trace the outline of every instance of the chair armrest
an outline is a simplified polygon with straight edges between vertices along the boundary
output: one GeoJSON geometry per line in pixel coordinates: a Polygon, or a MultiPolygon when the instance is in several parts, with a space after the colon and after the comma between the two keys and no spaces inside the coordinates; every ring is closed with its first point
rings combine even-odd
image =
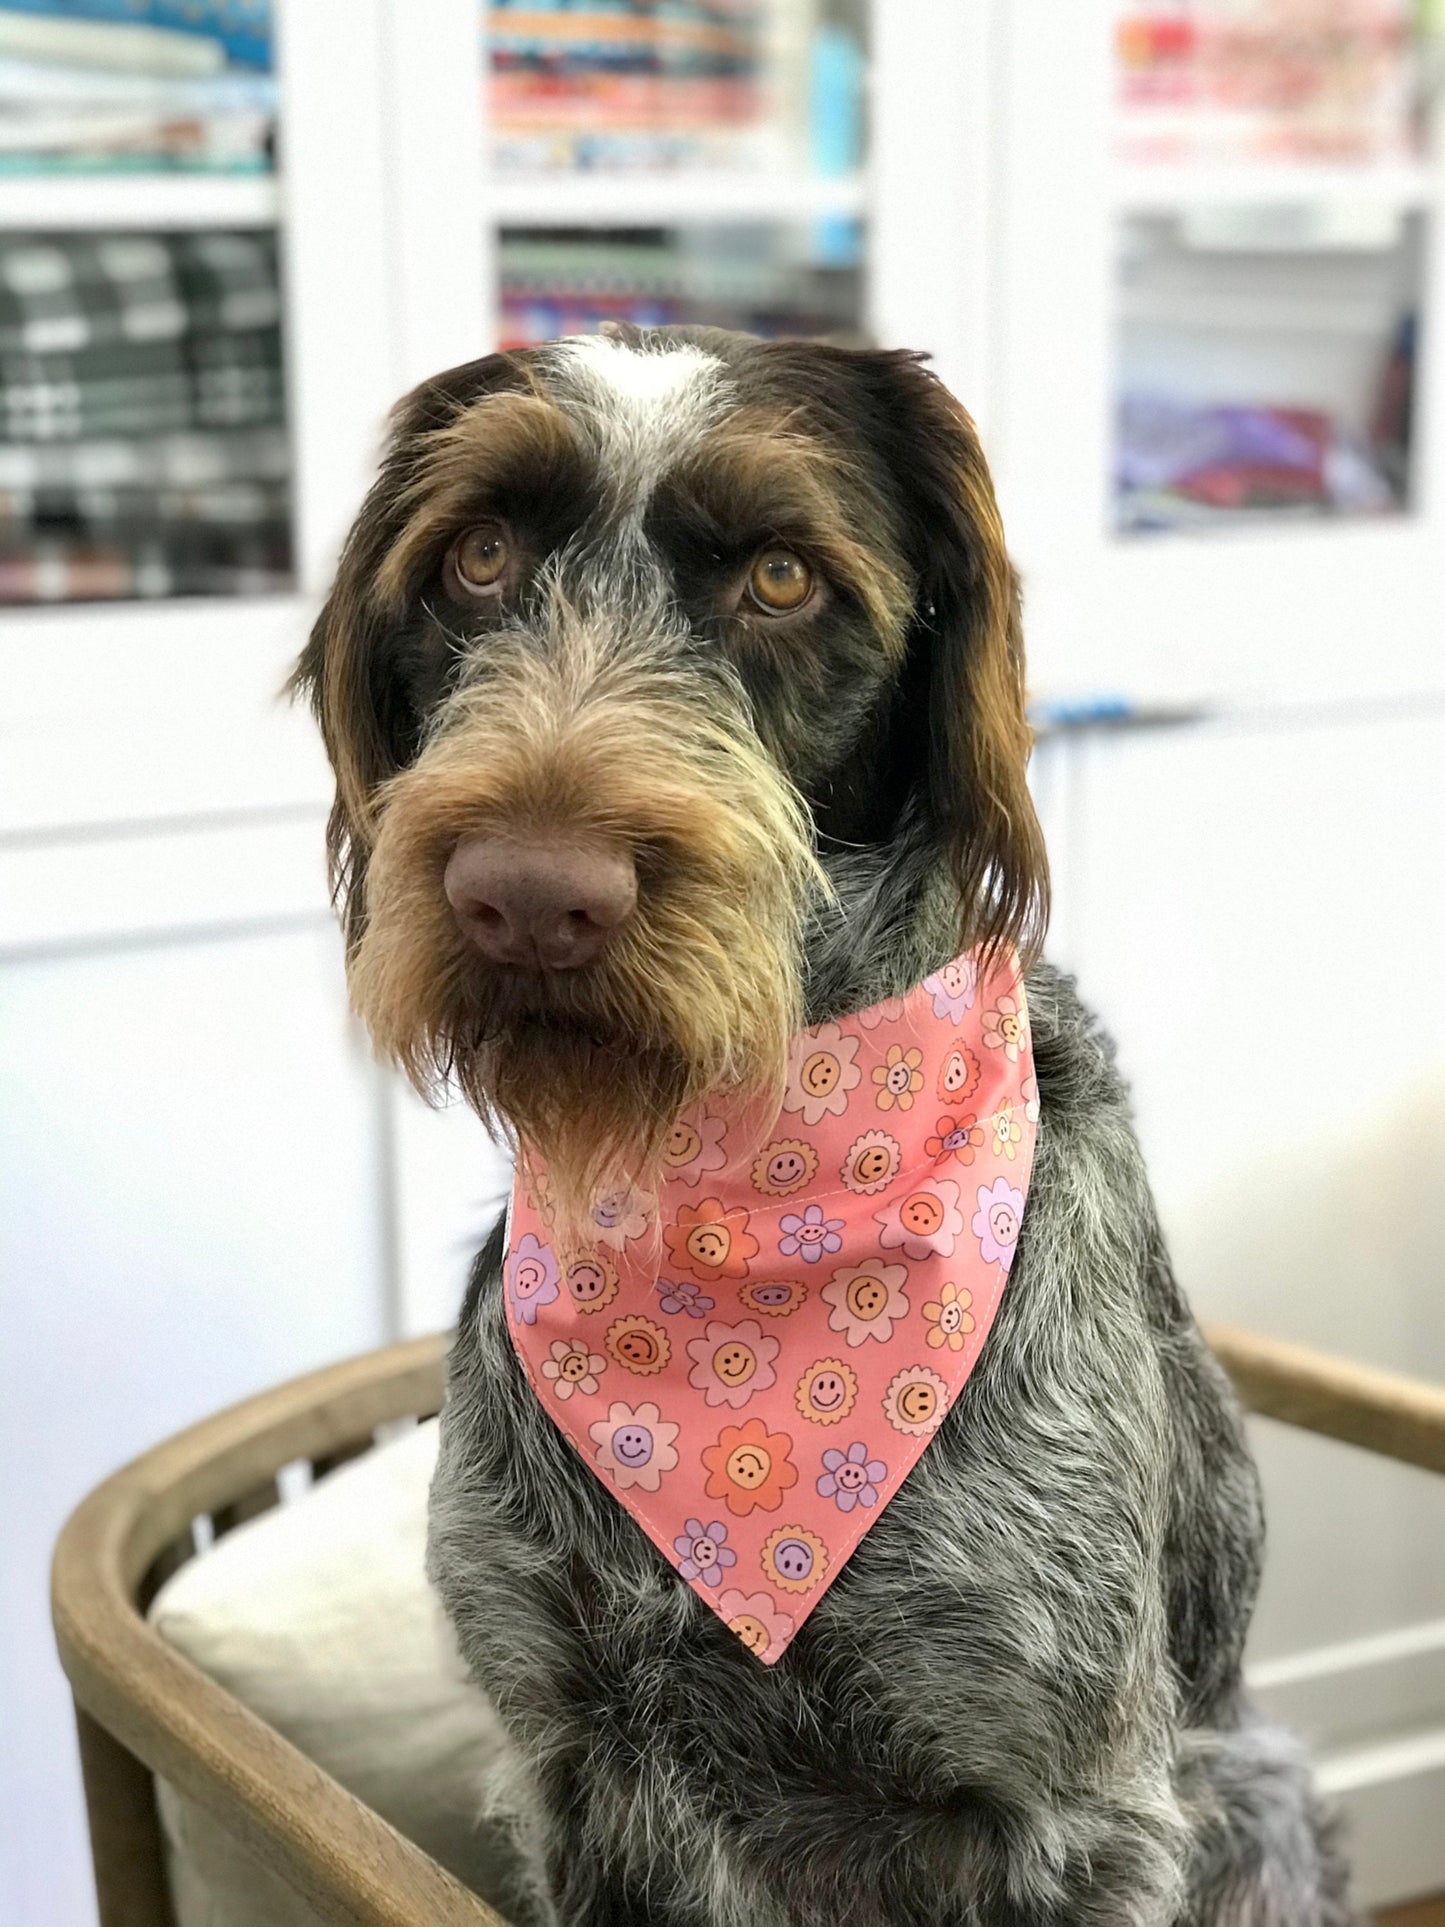
{"type": "Polygon", "coordinates": [[[61,1658],[79,1707],[131,1754],[194,1800],[308,1900],[324,1921],[362,1927],[506,1927],[494,1911],[166,1642],[143,1617],[137,1599],[156,1558],[201,1515],[234,1505],[293,1459],[323,1460],[354,1446],[390,1420],[434,1412],[440,1403],[446,1339],[437,1337],[394,1347],[309,1375],[206,1420],[135,1460],[95,1490],[68,1520],[57,1545],[52,1580],[53,1617],[61,1658]]]}
{"type": "Polygon", "coordinates": [[[1204,1337],[1230,1377],[1248,1410],[1438,1473],[1445,1473],[1445,1387],[1349,1361],[1301,1346],[1229,1327],[1205,1326],[1204,1337]]]}

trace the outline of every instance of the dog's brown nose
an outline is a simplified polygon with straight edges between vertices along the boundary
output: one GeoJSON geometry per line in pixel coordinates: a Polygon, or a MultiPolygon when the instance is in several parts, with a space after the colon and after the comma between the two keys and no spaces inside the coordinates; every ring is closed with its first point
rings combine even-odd
{"type": "Polygon", "coordinates": [[[579,968],[594,960],[612,935],[631,916],[637,901],[637,875],[631,855],[612,846],[551,841],[514,841],[474,835],[458,844],[447,863],[444,889],[463,933],[490,962],[558,971],[579,968]]]}

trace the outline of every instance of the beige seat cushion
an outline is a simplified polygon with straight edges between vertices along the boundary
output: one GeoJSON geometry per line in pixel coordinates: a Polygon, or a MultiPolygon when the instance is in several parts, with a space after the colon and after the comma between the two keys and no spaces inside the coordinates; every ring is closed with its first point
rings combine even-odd
{"type": "MultiPolygon", "coordinates": [[[[423,1568],[427,1489],[436,1458],[436,1421],[421,1425],[337,1471],[295,1499],[238,1528],[173,1576],[152,1604],[151,1618],[163,1636],[450,1871],[515,1918],[529,1913],[518,1861],[503,1830],[481,1819],[489,1785],[505,1774],[505,1745],[489,1704],[469,1682],[423,1568]]],[[[315,1927],[316,1915],[194,1805],[163,1785],[161,1799],[179,1927],[315,1927]]]]}

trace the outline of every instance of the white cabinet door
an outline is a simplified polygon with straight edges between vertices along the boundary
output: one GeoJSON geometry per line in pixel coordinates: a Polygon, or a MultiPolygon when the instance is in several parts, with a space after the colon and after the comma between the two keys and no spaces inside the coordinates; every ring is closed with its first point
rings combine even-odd
{"type": "MultiPolygon", "coordinates": [[[[0,966],[0,1239],[6,1396],[0,1404],[0,1733],[0,1912],[6,1920],[78,1924],[94,1918],[71,1716],[48,1625],[46,1581],[51,1544],[66,1513],[88,1488],[132,1455],[223,1405],[304,1370],[381,1342],[384,1336],[375,1073],[347,1019],[338,944],[323,903],[306,917],[289,904],[290,928],[242,937],[219,930],[186,941],[107,938],[46,949],[0,966]]],[[[107,867],[105,844],[87,850],[97,883],[107,867]]],[[[156,838],[151,863],[165,869],[165,839],[156,838]]]]}
{"type": "MultiPolygon", "coordinates": [[[[1039,789],[1059,861],[1055,952],[1117,1039],[1177,1269],[1200,1314],[1445,1380],[1445,997],[1445,899],[1440,888],[1445,832],[1445,715],[1240,722],[1045,746],[1039,789]]],[[[1270,1555],[1252,1651],[1271,1698],[1314,1740],[1355,1815],[1362,1871],[1374,1898],[1445,1885],[1445,1845],[1424,1811],[1445,1793],[1445,1482],[1264,1424],[1256,1434],[1269,1499],[1270,1555]]]]}
{"type": "Polygon", "coordinates": [[[396,1189],[395,1222],[398,1333],[408,1337],[449,1328],[455,1323],[473,1260],[508,1202],[513,1164],[508,1150],[494,1141],[472,1110],[459,1100],[432,1110],[398,1080],[392,1085],[390,1114],[396,1189]]]}

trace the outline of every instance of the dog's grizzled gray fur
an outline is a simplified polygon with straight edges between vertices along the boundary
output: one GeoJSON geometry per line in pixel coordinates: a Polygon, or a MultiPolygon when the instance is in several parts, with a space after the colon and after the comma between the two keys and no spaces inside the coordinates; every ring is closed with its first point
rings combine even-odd
{"type": "MultiPolygon", "coordinates": [[[[693,967],[677,932],[734,911],[785,961],[770,1016],[816,1023],[903,991],[980,937],[1031,943],[1044,894],[1027,792],[1016,617],[986,477],[968,421],[913,360],[664,330],[476,364],[411,397],[300,673],[315,695],[340,782],[332,842],[348,907],[358,1001],[383,1043],[413,1069],[454,1071],[478,1104],[514,1116],[508,1065],[555,1066],[604,1137],[632,1115],[665,1126],[707,1050],[686,1008],[648,1015],[658,971],[693,967]],[[608,887],[636,889],[609,950],[533,956],[456,882],[457,851],[560,847],[606,848],[608,887]],[[707,744],[676,747],[687,806],[655,821],[621,763],[669,776],[666,716],[706,716],[707,744]],[[731,759],[744,812],[783,849],[799,818],[815,852],[727,858],[731,759]],[[624,732],[600,758],[588,731],[604,711],[624,732]],[[583,761],[586,793],[557,801],[583,761]]],[[[535,1876],[526,1906],[572,1927],[1344,1927],[1346,1883],[1296,1745],[1250,1713],[1239,1676],[1262,1544],[1258,1490],[1235,1408],[1173,1280],[1112,1054],[1066,982],[1039,964],[1028,979],[1041,1109],[1035,1170],[1016,1264],[977,1369],[916,1468],[774,1667],[763,1667],[680,1580],[554,1427],[521,1372],[502,1318],[500,1226],[478,1261],[460,1321],[433,1500],[431,1568],[470,1665],[516,1742],[507,1806],[535,1876]]],[[[520,1126],[570,1142],[546,1107],[520,1126]]],[[[709,961],[725,1004],[728,958],[709,961]]]]}

